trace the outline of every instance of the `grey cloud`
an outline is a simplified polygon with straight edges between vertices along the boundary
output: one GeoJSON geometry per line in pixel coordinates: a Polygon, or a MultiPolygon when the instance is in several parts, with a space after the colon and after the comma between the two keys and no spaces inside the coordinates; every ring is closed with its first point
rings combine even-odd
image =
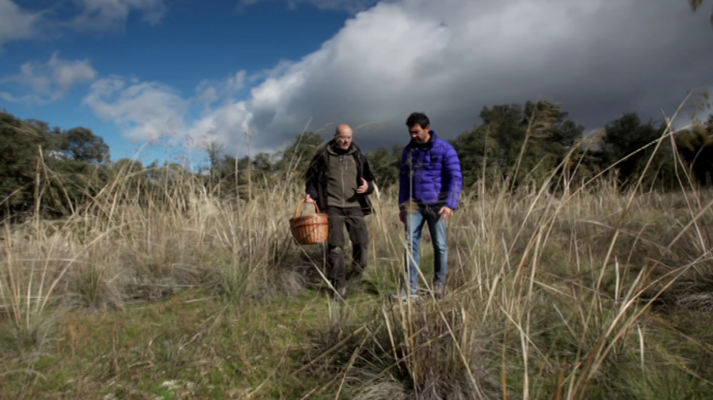
{"type": "MultiPolygon", "coordinates": [[[[359,15],[319,51],[294,66],[283,77],[301,74],[306,77],[294,96],[284,96],[277,106],[287,108],[291,116],[313,117],[315,127],[337,119],[354,123],[387,122],[389,128],[362,135],[369,147],[399,143],[405,140],[403,121],[410,111],[426,111],[444,137],[453,137],[480,122],[478,115],[483,106],[548,98],[560,102],[575,120],[591,129],[598,127],[628,111],[637,111],[646,117],[661,118],[660,108],[672,113],[685,96],[685,90],[713,86],[713,79],[707,69],[713,62],[713,35],[704,15],[692,14],[685,3],[655,3],[642,0],[610,1],[585,1],[573,7],[568,1],[510,1],[497,4],[454,0],[445,2],[437,9],[432,2],[410,1],[378,6],[359,15]]],[[[273,114],[258,107],[252,125],[265,132],[263,146],[268,147],[298,133],[285,114],[273,114]]]]}
{"type": "Polygon", "coordinates": [[[671,114],[685,96],[686,90],[713,86],[709,69],[713,62],[713,36],[706,13],[692,14],[685,1],[655,2],[648,0],[511,0],[496,2],[481,0],[403,0],[381,3],[350,18],[340,32],[302,60],[282,64],[262,75],[264,80],[251,89],[245,101],[230,100],[198,120],[185,122],[188,135],[199,138],[211,131],[211,139],[223,142],[227,153],[246,153],[245,131],[254,132],[250,139],[251,151],[276,151],[301,132],[309,119],[311,131],[338,121],[356,126],[369,123],[382,123],[383,129],[358,131],[356,138],[365,150],[407,142],[404,121],[411,111],[424,111],[430,116],[435,130],[449,139],[477,125],[482,106],[548,98],[561,103],[573,119],[592,130],[630,110],[647,117],[659,118],[661,107],[671,114]]]}

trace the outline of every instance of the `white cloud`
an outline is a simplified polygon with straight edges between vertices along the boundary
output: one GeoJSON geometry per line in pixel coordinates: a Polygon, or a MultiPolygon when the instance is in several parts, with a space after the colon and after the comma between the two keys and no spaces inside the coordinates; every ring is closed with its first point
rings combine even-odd
{"type": "Polygon", "coordinates": [[[37,24],[41,17],[41,13],[33,13],[23,10],[11,0],[0,0],[0,53],[2,50],[2,46],[6,43],[12,40],[23,39],[28,39],[32,37],[36,34],[37,24]]]}
{"type": "Polygon", "coordinates": [[[166,10],[163,0],[75,0],[76,3],[81,4],[83,12],[74,19],[73,24],[77,29],[98,30],[102,30],[113,29],[122,25],[132,11],[140,12],[143,20],[153,25],[158,23],[163,16],[166,10]]]}
{"type": "Polygon", "coordinates": [[[184,117],[189,108],[189,104],[173,89],[157,82],[141,82],[136,79],[129,79],[118,76],[112,76],[92,83],[88,96],[83,100],[93,111],[96,115],[105,120],[114,122],[121,127],[124,133],[129,139],[137,141],[153,141],[163,138],[177,139],[187,132],[184,117]]]}
{"type": "Polygon", "coordinates": [[[222,81],[213,81],[205,80],[200,83],[196,89],[197,95],[197,100],[207,105],[211,105],[220,99],[236,95],[241,90],[245,87],[248,80],[247,73],[245,70],[241,70],[222,81]]]}
{"type": "MultiPolygon", "coordinates": [[[[97,73],[88,60],[66,60],[59,57],[59,53],[55,52],[46,63],[27,62],[21,65],[19,74],[1,79],[0,83],[13,85],[29,89],[29,94],[17,96],[7,92],[1,92],[0,96],[8,101],[19,101],[39,103],[48,103],[62,99],[74,85],[90,82],[95,79],[97,73]]],[[[26,93],[27,89],[22,91],[26,93]]]]}
{"type": "Polygon", "coordinates": [[[51,37],[60,33],[67,28],[81,31],[104,32],[122,28],[131,13],[136,12],[140,14],[142,19],[152,25],[159,23],[167,10],[163,0],[73,0],[62,14],[63,18],[58,18],[57,5],[35,12],[24,10],[11,0],[0,0],[0,53],[4,44],[14,40],[27,39],[35,39],[39,37],[51,37]]]}
{"type": "Polygon", "coordinates": [[[242,70],[220,81],[203,81],[199,83],[193,97],[185,97],[175,89],[158,82],[147,82],[115,75],[108,78],[98,80],[92,84],[84,102],[99,118],[116,123],[127,138],[135,142],[165,142],[171,145],[182,145],[192,148],[200,148],[212,141],[223,141],[224,137],[216,131],[216,127],[230,126],[237,127],[237,134],[244,134],[247,125],[241,123],[249,118],[244,103],[235,103],[232,99],[240,90],[244,89],[246,82],[250,80],[245,71],[242,70]],[[198,117],[203,110],[203,118],[198,117]]]}
{"type": "MultiPolygon", "coordinates": [[[[278,1],[285,2],[290,9],[297,8],[300,4],[309,4],[320,9],[331,10],[345,10],[351,13],[356,13],[367,9],[376,4],[379,0],[271,0],[274,1],[278,1]]],[[[252,5],[270,0],[238,0],[237,6],[238,10],[243,10],[252,5]]]]}
{"type": "MultiPolygon", "coordinates": [[[[404,144],[408,140],[403,123],[410,111],[424,111],[431,117],[434,129],[449,139],[478,124],[482,106],[507,103],[520,103],[545,97],[561,102],[574,119],[591,129],[620,116],[623,112],[636,111],[645,116],[660,117],[660,107],[671,113],[690,89],[713,84],[709,69],[713,62],[713,39],[705,13],[692,14],[685,2],[652,2],[648,0],[512,0],[497,2],[479,0],[402,0],[379,4],[350,18],[342,29],[316,51],[297,61],[282,63],[261,76],[263,80],[241,98],[220,92],[221,86],[200,84],[195,98],[182,100],[191,109],[209,106],[198,119],[185,119],[182,132],[199,140],[207,131],[231,153],[245,148],[244,131],[252,131],[251,146],[254,151],[274,151],[303,130],[305,123],[311,119],[310,130],[335,121],[358,125],[374,122],[386,122],[389,127],[380,131],[357,132],[357,141],[368,149],[378,145],[404,144]]],[[[250,77],[234,81],[251,82],[250,77]]]]}

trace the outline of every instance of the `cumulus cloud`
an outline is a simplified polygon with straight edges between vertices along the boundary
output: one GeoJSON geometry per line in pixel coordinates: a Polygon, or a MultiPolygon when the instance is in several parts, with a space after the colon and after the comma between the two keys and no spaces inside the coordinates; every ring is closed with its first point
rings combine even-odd
{"type": "Polygon", "coordinates": [[[203,80],[196,89],[197,100],[207,105],[211,105],[220,99],[236,95],[241,90],[245,87],[248,80],[247,72],[245,70],[241,70],[222,81],[215,81],[203,80]]]}
{"type": "Polygon", "coordinates": [[[119,76],[111,76],[107,78],[98,80],[91,85],[89,92],[83,102],[90,107],[96,115],[105,120],[114,122],[121,127],[128,138],[137,141],[152,141],[162,138],[178,138],[186,132],[184,117],[189,108],[188,102],[181,97],[179,93],[167,86],[156,82],[141,82],[134,78],[127,78],[119,76]]]}
{"type": "Polygon", "coordinates": [[[59,53],[55,52],[46,63],[28,62],[21,65],[19,74],[1,79],[2,86],[15,86],[21,88],[23,93],[30,93],[22,95],[14,95],[6,91],[0,92],[0,97],[8,101],[17,102],[21,101],[44,104],[62,99],[70,90],[73,86],[89,82],[95,79],[97,73],[88,60],[66,60],[59,57],[59,53]]]}
{"type": "Polygon", "coordinates": [[[41,13],[34,13],[23,10],[11,0],[0,0],[0,52],[2,52],[2,46],[6,43],[12,40],[23,39],[28,39],[34,36],[37,30],[37,24],[41,17],[41,13]]]}
{"type": "MultiPolygon", "coordinates": [[[[713,84],[709,69],[713,62],[713,38],[706,13],[692,14],[686,2],[652,2],[648,0],[512,0],[497,2],[478,0],[400,0],[381,3],[348,19],[342,29],[319,49],[299,60],[278,65],[244,96],[229,97],[216,104],[217,92],[205,84],[199,92],[213,107],[198,118],[184,121],[183,130],[197,137],[209,130],[231,153],[245,146],[243,131],[252,131],[251,146],[256,152],[276,150],[301,131],[308,119],[312,130],[334,121],[357,125],[378,122],[388,126],[378,131],[357,131],[356,140],[368,150],[380,145],[390,146],[408,141],[403,123],[411,111],[425,111],[431,118],[435,131],[450,139],[480,122],[478,116],[483,106],[547,98],[560,102],[574,120],[593,129],[632,110],[657,119],[661,108],[671,113],[689,90],[713,84]]],[[[191,98],[183,102],[196,107],[191,98]]]]}
{"type": "Polygon", "coordinates": [[[223,132],[218,133],[217,128],[226,126],[237,127],[240,131],[235,133],[245,132],[246,124],[240,122],[248,119],[244,103],[235,104],[231,98],[239,93],[252,78],[242,70],[222,80],[204,80],[197,85],[194,95],[187,97],[170,86],[157,82],[144,82],[134,77],[130,78],[116,75],[97,80],[90,86],[89,93],[82,101],[100,118],[117,124],[127,138],[135,142],[165,142],[171,145],[182,145],[192,148],[202,148],[210,142],[221,142],[225,139],[223,132]]]}

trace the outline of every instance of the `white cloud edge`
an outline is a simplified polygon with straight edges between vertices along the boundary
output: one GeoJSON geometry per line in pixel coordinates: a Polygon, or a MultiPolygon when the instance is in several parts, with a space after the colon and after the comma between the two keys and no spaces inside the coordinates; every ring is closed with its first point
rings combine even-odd
{"type": "Polygon", "coordinates": [[[21,7],[12,0],[0,0],[0,54],[4,51],[3,46],[11,41],[36,39],[42,37],[51,36],[65,29],[89,32],[105,32],[122,28],[131,12],[139,12],[143,20],[152,25],[160,23],[167,10],[165,0],[75,0],[69,3],[77,7],[72,15],[65,19],[59,20],[50,16],[56,15],[55,6],[36,11],[30,11],[21,7]]]}
{"type": "Polygon", "coordinates": [[[4,77],[0,80],[0,85],[14,85],[21,88],[30,88],[22,95],[14,95],[6,90],[2,92],[2,96],[6,101],[42,104],[46,104],[58,101],[64,98],[73,87],[94,81],[98,72],[93,68],[89,59],[69,60],[61,58],[59,51],[55,51],[45,63],[30,61],[23,63],[18,74],[4,77]]]}

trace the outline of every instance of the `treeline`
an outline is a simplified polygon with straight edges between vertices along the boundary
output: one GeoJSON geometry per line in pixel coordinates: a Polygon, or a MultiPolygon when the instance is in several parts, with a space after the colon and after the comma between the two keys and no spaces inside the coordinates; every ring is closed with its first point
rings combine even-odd
{"type": "Polygon", "coordinates": [[[65,130],[56,127],[50,128],[48,123],[32,119],[22,120],[7,112],[0,110],[0,216],[2,221],[9,219],[20,220],[31,214],[38,213],[45,217],[58,217],[70,215],[92,205],[99,196],[109,197],[110,202],[117,203],[125,201],[144,203],[151,200],[172,202],[174,193],[186,192],[178,186],[191,186],[202,179],[198,176],[187,172],[181,165],[173,163],[144,165],[139,161],[124,158],[112,163],[109,146],[89,129],[81,127],[65,130]]]}
{"type": "Polygon", "coordinates": [[[70,213],[76,205],[97,192],[109,179],[109,170],[102,167],[109,162],[109,149],[102,139],[86,128],[76,128],[65,131],[50,127],[47,123],[33,119],[22,121],[7,112],[1,112],[0,117],[0,202],[3,214],[34,211],[42,204],[36,200],[42,198],[46,200],[42,206],[42,212],[52,215],[60,215],[70,213]]]}
{"type": "MultiPolygon", "coordinates": [[[[580,185],[597,176],[603,175],[615,180],[622,189],[627,189],[641,180],[647,189],[664,190],[677,190],[682,187],[711,185],[713,174],[713,114],[703,123],[696,123],[665,138],[666,122],[644,121],[635,113],[626,113],[606,124],[604,128],[585,134],[584,127],[569,119],[567,112],[548,100],[521,104],[498,105],[483,108],[480,113],[480,124],[450,141],[458,151],[464,176],[464,186],[468,188],[479,182],[489,185],[506,183],[511,188],[529,184],[540,185],[549,177],[554,184],[565,182],[569,185],[580,185]]],[[[381,148],[367,155],[381,187],[389,187],[398,181],[398,164],[403,147],[397,146],[391,149],[381,148]]]]}
{"type": "MultiPolygon", "coordinates": [[[[176,195],[187,196],[191,190],[207,191],[220,198],[249,200],[252,191],[284,188],[284,182],[300,181],[312,157],[325,140],[321,135],[311,132],[298,135],[291,146],[276,155],[263,153],[238,159],[223,154],[221,146],[211,145],[205,149],[211,164],[196,172],[189,172],[179,164],[173,163],[143,165],[140,161],[125,159],[111,161],[109,149],[101,137],[82,127],[64,130],[36,120],[22,120],[3,110],[0,114],[0,213],[3,219],[39,212],[48,217],[68,215],[89,204],[98,196],[111,192],[113,202],[176,201],[176,195]]],[[[695,124],[659,142],[667,126],[663,122],[644,121],[635,113],[627,113],[605,125],[603,129],[585,134],[584,127],[571,120],[561,107],[550,100],[484,107],[480,113],[480,124],[451,140],[460,155],[466,190],[477,183],[507,185],[513,189],[523,185],[539,185],[554,174],[552,182],[580,184],[601,173],[614,179],[624,189],[641,180],[647,189],[672,190],[691,185],[708,186],[713,182],[713,114],[706,122],[695,124]]],[[[381,148],[367,154],[381,191],[397,186],[402,145],[389,149],[381,148]]]]}

